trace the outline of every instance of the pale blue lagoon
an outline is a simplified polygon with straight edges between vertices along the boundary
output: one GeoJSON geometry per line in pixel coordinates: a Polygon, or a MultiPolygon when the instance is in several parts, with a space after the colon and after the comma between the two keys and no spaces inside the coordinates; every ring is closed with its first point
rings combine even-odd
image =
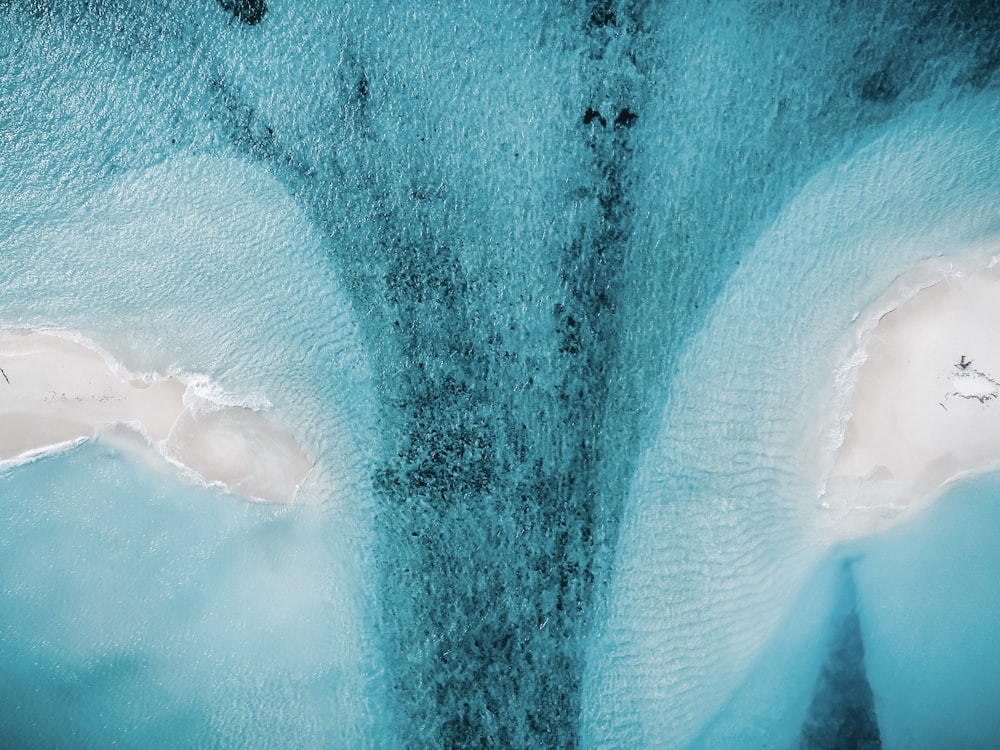
{"type": "MultiPolygon", "coordinates": [[[[825,482],[849,427],[862,343],[885,312],[933,281],[926,268],[985,268],[1000,254],[1000,11],[991,2],[640,2],[301,2],[297,0],[0,0],[0,330],[50,330],[101,349],[112,371],[141,385],[170,376],[194,384],[186,399],[261,414],[295,440],[315,465],[291,504],[259,503],[192,474],[115,430],[0,462],[0,748],[995,748],[1000,739],[1000,488],[991,457],[925,499],[882,501],[863,480],[840,505],[825,482]]],[[[0,347],[0,449],[28,435],[15,356],[0,347]]]]}

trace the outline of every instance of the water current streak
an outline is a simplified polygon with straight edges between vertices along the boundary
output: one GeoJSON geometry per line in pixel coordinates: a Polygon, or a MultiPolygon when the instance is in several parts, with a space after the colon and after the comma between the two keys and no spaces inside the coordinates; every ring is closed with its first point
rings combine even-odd
{"type": "Polygon", "coordinates": [[[857,596],[850,562],[844,564],[841,597],[827,658],[822,667],[799,741],[798,750],[838,750],[843,747],[858,750],[880,750],[881,740],[872,690],[867,677],[864,658],[865,652],[857,604],[857,596]]]}
{"type": "Polygon", "coordinates": [[[617,280],[631,219],[628,191],[629,130],[638,115],[637,95],[629,84],[628,35],[635,33],[626,9],[594,2],[581,24],[591,99],[575,113],[575,127],[586,144],[590,189],[574,198],[583,215],[560,259],[559,297],[547,301],[557,350],[548,352],[547,372],[532,371],[527,350],[507,349],[488,328],[492,313],[478,305],[493,305],[503,290],[477,290],[463,272],[447,232],[431,220],[440,194],[416,187],[410,216],[386,211],[381,218],[389,251],[385,281],[404,368],[395,406],[407,417],[396,437],[395,455],[379,472],[378,490],[386,506],[382,518],[386,605],[394,615],[388,626],[396,695],[410,726],[404,741],[411,747],[575,747],[585,639],[606,553],[612,550],[622,489],[607,487],[601,436],[617,432],[607,425],[609,368],[615,356],[617,280]],[[588,114],[599,108],[609,115],[588,114]]]}

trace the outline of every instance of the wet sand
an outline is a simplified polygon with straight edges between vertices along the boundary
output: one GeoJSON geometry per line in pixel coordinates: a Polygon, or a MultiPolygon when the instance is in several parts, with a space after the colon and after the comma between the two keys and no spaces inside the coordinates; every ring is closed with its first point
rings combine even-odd
{"type": "Polygon", "coordinates": [[[920,290],[881,317],[867,339],[848,404],[849,412],[843,439],[820,501],[841,518],[842,536],[849,537],[882,530],[934,500],[947,484],[965,475],[1000,467],[1000,268],[996,267],[961,275],[949,275],[920,290]]]}
{"type": "Polygon", "coordinates": [[[215,485],[255,500],[291,502],[312,469],[312,461],[293,438],[265,415],[247,408],[216,405],[197,395],[185,381],[172,377],[131,378],[111,357],[79,338],[62,332],[0,329],[0,462],[16,463],[96,437],[105,436],[123,446],[142,446],[157,453],[193,481],[215,485]],[[126,431],[142,437],[138,440],[123,438],[126,431]]]}

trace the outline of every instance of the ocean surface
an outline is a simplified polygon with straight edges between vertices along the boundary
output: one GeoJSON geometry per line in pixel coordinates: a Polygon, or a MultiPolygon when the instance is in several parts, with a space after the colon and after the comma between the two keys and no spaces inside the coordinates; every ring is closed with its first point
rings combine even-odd
{"type": "Polygon", "coordinates": [[[455,748],[993,748],[1000,737],[1000,481],[989,474],[957,484],[926,511],[882,535],[841,542],[820,502],[817,470],[843,430],[844,368],[865,310],[909,267],[940,255],[985,262],[1000,233],[1000,12],[992,2],[534,2],[336,3],[283,0],[0,0],[0,325],[73,330],[113,354],[130,373],[197,375],[216,400],[267,411],[315,457],[322,478],[292,506],[269,506],[182,481],[101,438],[0,471],[0,747],[455,748]]]}

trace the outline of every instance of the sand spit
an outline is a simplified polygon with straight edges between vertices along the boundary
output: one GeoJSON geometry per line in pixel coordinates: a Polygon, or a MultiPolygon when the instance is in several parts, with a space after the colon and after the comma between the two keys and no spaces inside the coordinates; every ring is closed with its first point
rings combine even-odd
{"type": "Polygon", "coordinates": [[[0,461],[11,465],[98,436],[107,436],[121,446],[140,445],[154,450],[193,481],[216,485],[252,499],[290,503],[314,466],[295,440],[263,414],[251,409],[217,404],[197,394],[184,379],[173,377],[133,377],[107,355],[81,338],[62,331],[0,329],[0,461]],[[128,432],[142,439],[121,439],[128,432]]]}
{"type": "Polygon", "coordinates": [[[880,317],[854,358],[859,363],[849,400],[846,427],[820,502],[837,513],[844,525],[842,536],[856,536],[887,528],[908,512],[929,504],[947,484],[967,474],[1000,467],[1000,268],[993,267],[966,274],[952,273],[917,291],[880,317]]]}

